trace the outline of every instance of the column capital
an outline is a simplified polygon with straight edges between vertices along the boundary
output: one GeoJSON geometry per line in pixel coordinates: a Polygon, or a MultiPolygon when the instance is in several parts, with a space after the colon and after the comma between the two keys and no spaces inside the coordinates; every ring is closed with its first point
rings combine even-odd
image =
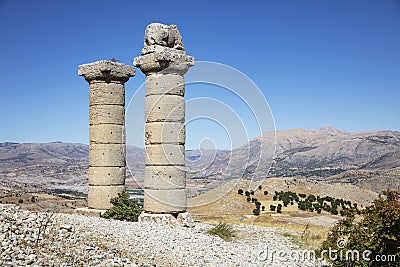
{"type": "Polygon", "coordinates": [[[83,64],[78,66],[78,75],[84,77],[86,81],[90,82],[93,81],[104,81],[108,82],[113,81],[118,81],[124,83],[128,81],[130,77],[135,76],[135,67],[127,65],[117,62],[109,60],[100,60],[102,61],[91,62],[93,63],[83,64]]]}
{"type": "Polygon", "coordinates": [[[194,66],[194,57],[186,55],[182,42],[182,38],[178,30],[176,25],[169,25],[169,26],[158,23],[149,24],[146,29],[144,43],[144,47],[141,52],[141,56],[134,58],[134,66],[140,68],[142,72],[148,75],[155,73],[163,73],[161,74],[175,73],[183,76],[191,66],[194,66]]]}

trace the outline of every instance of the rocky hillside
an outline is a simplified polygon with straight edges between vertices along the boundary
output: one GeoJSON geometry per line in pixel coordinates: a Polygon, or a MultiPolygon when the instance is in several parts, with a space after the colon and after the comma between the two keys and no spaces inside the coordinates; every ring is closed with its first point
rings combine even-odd
{"type": "MultiPolygon", "coordinates": [[[[243,178],[248,180],[260,182],[268,177],[306,177],[312,180],[321,180],[333,183],[338,182],[355,184],[379,192],[387,187],[400,189],[400,147],[400,132],[394,131],[369,131],[354,133],[342,131],[328,126],[317,130],[296,129],[267,133],[252,140],[247,144],[232,151],[208,151],[204,160],[200,157],[195,167],[207,166],[197,171],[194,167],[195,163],[189,161],[188,166],[191,171],[188,175],[192,180],[199,181],[206,179],[215,185],[219,182],[222,176],[226,180],[243,178]],[[207,165],[210,160],[210,154],[215,156],[213,161],[207,165]]],[[[201,151],[192,151],[189,153],[201,155],[201,151]]]]}
{"type": "MultiPolygon", "coordinates": [[[[308,258],[303,258],[299,261],[289,257],[259,257],[260,253],[269,253],[261,250],[267,248],[271,251],[300,251],[300,248],[283,235],[288,233],[277,229],[240,225],[234,226],[235,236],[232,242],[227,242],[216,236],[211,236],[204,233],[212,226],[204,223],[196,223],[194,228],[168,226],[157,224],[118,221],[72,214],[50,213],[32,213],[11,205],[0,205],[0,266],[7,266],[258,266],[265,265],[272,266],[282,266],[282,263],[299,266],[315,266],[314,262],[308,258]]],[[[300,235],[302,233],[292,232],[290,234],[300,235]]]]}
{"type": "MultiPolygon", "coordinates": [[[[267,133],[234,150],[193,150],[186,153],[188,173],[188,186],[191,193],[206,191],[233,179],[262,180],[268,177],[306,177],[310,179],[354,184],[379,191],[389,186],[393,189],[400,186],[400,132],[394,131],[369,131],[354,133],[342,131],[328,126],[317,130],[297,129],[287,130],[267,133]]],[[[83,144],[72,144],[56,142],[43,144],[28,144],[0,143],[0,179],[1,185],[11,187],[19,187],[24,183],[29,186],[40,184],[46,188],[53,187],[64,190],[80,191],[84,190],[86,182],[88,155],[88,146],[83,144]]],[[[127,146],[127,160],[129,168],[127,182],[131,186],[135,186],[136,182],[142,184],[144,174],[143,149],[132,146],[127,146]]]]}
{"type": "Polygon", "coordinates": [[[74,161],[85,160],[88,155],[88,146],[83,144],[54,142],[50,143],[27,143],[23,144],[6,142],[7,143],[0,143],[0,167],[6,167],[23,166],[41,163],[66,163],[74,161]]]}

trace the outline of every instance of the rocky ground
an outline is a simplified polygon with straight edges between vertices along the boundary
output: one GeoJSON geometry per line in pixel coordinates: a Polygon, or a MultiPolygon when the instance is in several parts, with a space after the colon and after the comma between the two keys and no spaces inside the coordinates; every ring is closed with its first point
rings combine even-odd
{"type": "Polygon", "coordinates": [[[300,249],[283,236],[279,230],[250,226],[239,225],[235,227],[237,237],[231,242],[227,242],[216,236],[210,236],[204,233],[213,225],[202,223],[195,223],[195,227],[191,228],[166,226],[144,223],[137,223],[117,221],[72,214],[50,213],[32,213],[13,205],[0,205],[0,266],[264,266],[317,266],[316,264],[287,254],[300,249]]]}

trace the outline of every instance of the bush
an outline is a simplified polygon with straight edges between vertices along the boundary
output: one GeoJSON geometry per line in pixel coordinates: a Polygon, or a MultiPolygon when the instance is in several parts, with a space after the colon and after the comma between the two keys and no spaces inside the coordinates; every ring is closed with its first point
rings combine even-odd
{"type": "Polygon", "coordinates": [[[235,235],[235,231],[234,231],[232,226],[226,223],[224,223],[220,222],[218,225],[208,230],[206,233],[210,235],[214,235],[218,236],[224,240],[227,241],[231,241],[232,239],[235,235]]]}
{"type": "Polygon", "coordinates": [[[238,189],[238,193],[239,195],[243,195],[243,189],[238,189]]]}
{"type": "Polygon", "coordinates": [[[248,191],[246,191],[245,194],[248,198],[250,196],[250,192],[248,191]]]}
{"type": "Polygon", "coordinates": [[[270,209],[271,211],[275,211],[276,210],[276,206],[274,205],[270,205],[270,209]]]}
{"type": "Polygon", "coordinates": [[[253,209],[253,214],[257,216],[260,214],[260,210],[258,209],[253,209]]]}
{"type": "Polygon", "coordinates": [[[265,211],[265,206],[260,207],[262,208],[262,211],[265,211]]]}
{"type": "Polygon", "coordinates": [[[250,192],[251,195],[254,195],[254,191],[252,189],[250,192]]]}
{"type": "Polygon", "coordinates": [[[22,204],[20,203],[23,203],[23,199],[19,199],[18,202],[18,203],[22,204]]]}
{"type": "Polygon", "coordinates": [[[101,217],[103,218],[119,220],[128,221],[138,221],[139,216],[143,210],[136,201],[133,200],[129,198],[129,195],[125,192],[121,192],[123,193],[119,193],[117,197],[111,199],[110,201],[113,206],[110,210],[106,211],[101,217]]]}
{"type": "Polygon", "coordinates": [[[249,198],[248,196],[246,200],[248,201],[246,202],[248,202],[252,201],[251,200],[250,196],[249,198]]]}
{"type": "Polygon", "coordinates": [[[344,258],[340,259],[340,257],[334,260],[331,260],[332,266],[347,266],[351,267],[366,266],[398,266],[398,260],[400,257],[400,193],[388,190],[383,192],[383,195],[373,202],[373,204],[362,211],[362,218],[355,220],[355,213],[358,212],[354,209],[344,211],[345,218],[337,223],[331,230],[327,238],[317,252],[321,253],[323,250],[332,249],[338,249],[337,240],[342,239],[347,240],[346,247],[338,250],[337,254],[351,250],[357,250],[361,253],[367,250],[372,251],[367,258],[376,259],[376,255],[393,255],[396,257],[395,261],[388,262],[367,261],[360,256],[360,261],[348,261],[344,258]]]}
{"type": "Polygon", "coordinates": [[[264,191],[264,195],[268,195],[268,191],[264,191]]]}
{"type": "Polygon", "coordinates": [[[282,209],[282,205],[280,204],[278,204],[277,209],[277,213],[281,213],[282,209]]]}
{"type": "Polygon", "coordinates": [[[260,184],[258,187],[259,190],[262,190],[262,186],[260,184]]]}

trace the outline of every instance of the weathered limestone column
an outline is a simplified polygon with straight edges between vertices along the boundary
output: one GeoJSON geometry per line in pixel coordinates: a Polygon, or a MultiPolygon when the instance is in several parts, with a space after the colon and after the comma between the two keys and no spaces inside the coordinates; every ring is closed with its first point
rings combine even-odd
{"type": "MultiPolygon", "coordinates": [[[[144,46],[142,50],[142,55],[134,59],[134,66],[139,67],[146,76],[145,124],[145,146],[144,213],[140,220],[146,220],[146,215],[154,221],[156,217],[149,214],[171,214],[175,217],[185,212],[187,204],[186,195],[185,150],[185,128],[184,75],[190,67],[194,65],[194,58],[186,55],[179,32],[175,25],[168,26],[154,22],[146,28],[144,46]]],[[[158,220],[165,220],[166,216],[162,217],[158,220]]]]}
{"type": "Polygon", "coordinates": [[[116,196],[125,189],[126,147],[125,142],[125,90],[124,85],[131,77],[135,75],[135,67],[126,65],[112,61],[103,60],[87,64],[80,65],[78,69],[78,75],[83,76],[90,85],[90,112],[89,116],[90,134],[89,168],[88,173],[88,205],[89,209],[106,210],[111,208],[110,199],[116,196]]]}

